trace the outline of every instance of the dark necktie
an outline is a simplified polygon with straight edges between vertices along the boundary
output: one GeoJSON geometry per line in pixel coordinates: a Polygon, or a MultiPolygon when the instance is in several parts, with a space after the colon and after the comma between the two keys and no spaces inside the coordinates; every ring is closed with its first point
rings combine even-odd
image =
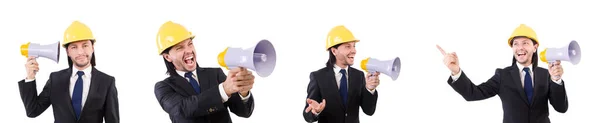
{"type": "Polygon", "coordinates": [[[74,111],[76,115],[76,118],[79,119],[80,113],[81,115],[82,103],[82,96],[83,84],[82,75],[84,75],[84,72],[80,71],[77,72],[78,77],[75,84],[73,91],[72,98],[72,106],[74,111]]]}
{"type": "Polygon", "coordinates": [[[198,94],[200,93],[200,89],[199,84],[192,76],[193,75],[192,72],[187,72],[185,75],[185,76],[189,81],[192,86],[197,94],[198,94]]]}
{"type": "Polygon", "coordinates": [[[347,95],[348,97],[347,92],[348,94],[347,89],[347,82],[346,71],[345,69],[341,69],[340,72],[341,74],[342,72],[342,76],[340,82],[340,90],[339,88],[340,95],[342,98],[344,105],[344,107],[347,103],[347,95]]]}
{"type": "Polygon", "coordinates": [[[528,99],[529,104],[531,104],[532,100],[533,92],[532,82],[532,78],[530,74],[530,69],[528,67],[524,67],[526,68],[522,68],[524,69],[522,70],[526,72],[524,78],[524,87],[525,93],[528,99]]]}

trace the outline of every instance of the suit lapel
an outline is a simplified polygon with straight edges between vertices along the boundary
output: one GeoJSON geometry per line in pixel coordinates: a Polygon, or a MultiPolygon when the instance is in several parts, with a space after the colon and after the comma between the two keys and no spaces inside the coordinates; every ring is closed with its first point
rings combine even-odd
{"type": "Polygon", "coordinates": [[[197,69],[196,73],[198,74],[197,76],[198,82],[200,86],[201,90],[201,92],[206,90],[210,88],[211,86],[210,81],[211,83],[210,79],[211,81],[210,77],[212,76],[208,75],[211,73],[208,73],[205,69],[197,67],[197,69]]]}
{"type": "Polygon", "coordinates": [[[91,97],[98,94],[99,87],[100,89],[100,84],[102,84],[103,83],[99,81],[101,80],[100,78],[97,69],[96,70],[93,66],[92,68],[90,82],[90,84],[88,92],[86,99],[86,101],[82,108],[81,114],[82,117],[88,108],[85,107],[90,107],[91,104],[95,102],[90,101],[90,98],[93,98],[91,97]]]}
{"type": "Polygon", "coordinates": [[[360,85],[362,81],[360,81],[361,79],[360,80],[361,75],[356,72],[360,72],[362,71],[355,70],[349,67],[349,71],[352,71],[349,73],[348,80],[348,104],[346,106],[347,108],[350,103],[350,102],[354,102],[352,97],[356,97],[354,96],[358,94],[357,93],[356,88],[359,87],[360,89],[360,85]]]}
{"type": "Polygon", "coordinates": [[[548,79],[547,74],[542,71],[541,68],[535,67],[534,72],[534,78],[533,83],[534,81],[534,86],[533,91],[534,91],[532,99],[532,106],[535,102],[535,99],[538,94],[543,93],[544,87],[547,87],[548,82],[547,77],[548,79]]]}
{"type": "Polygon", "coordinates": [[[72,72],[72,68],[68,68],[61,76],[60,74],[59,83],[62,85],[59,85],[63,88],[60,88],[60,91],[63,91],[62,97],[65,102],[66,107],[68,107],[70,113],[72,117],[72,118],[76,119],[76,116],[74,110],[72,106],[72,102],[70,90],[70,79],[72,72]]]}
{"type": "Polygon", "coordinates": [[[325,75],[326,79],[325,83],[327,86],[328,87],[333,88],[328,90],[331,91],[327,93],[333,93],[336,101],[341,105],[338,106],[342,109],[346,109],[345,108],[343,105],[343,101],[340,95],[339,89],[337,83],[337,81],[335,77],[335,72],[331,69],[333,68],[329,68],[325,75]]]}
{"type": "Polygon", "coordinates": [[[184,78],[179,75],[170,75],[171,82],[173,83],[185,92],[186,94],[191,95],[195,95],[196,93],[193,88],[187,80],[187,79],[184,78]]]}
{"type": "Polygon", "coordinates": [[[519,90],[518,91],[520,96],[522,100],[526,103],[528,102],[527,99],[527,98],[524,91],[520,77],[520,72],[517,66],[515,65],[514,64],[511,68],[513,69],[510,72],[513,79],[513,83],[516,85],[519,90]]]}

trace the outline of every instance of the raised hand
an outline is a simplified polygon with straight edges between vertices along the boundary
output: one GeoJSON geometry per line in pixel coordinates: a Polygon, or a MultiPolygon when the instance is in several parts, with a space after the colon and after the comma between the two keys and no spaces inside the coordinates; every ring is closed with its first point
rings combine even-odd
{"type": "Polygon", "coordinates": [[[27,75],[26,79],[35,79],[36,74],[39,70],[38,64],[35,57],[31,57],[31,56],[27,58],[27,61],[25,65],[26,69],[27,75]]]}
{"type": "Polygon", "coordinates": [[[378,72],[374,72],[372,75],[370,72],[366,75],[367,79],[366,84],[367,90],[368,88],[371,92],[373,90],[378,86],[380,82],[379,77],[380,73],[378,72]]]}
{"type": "Polygon", "coordinates": [[[549,72],[550,76],[551,74],[551,78],[553,81],[557,81],[560,80],[563,73],[563,69],[561,63],[561,61],[560,61],[556,60],[558,61],[553,62],[550,64],[548,64],[549,72]]]}
{"type": "Polygon", "coordinates": [[[452,73],[452,75],[455,75],[459,73],[460,72],[459,61],[457,56],[455,52],[449,53],[445,52],[439,45],[436,45],[437,48],[441,53],[444,57],[444,63],[452,73]]]}

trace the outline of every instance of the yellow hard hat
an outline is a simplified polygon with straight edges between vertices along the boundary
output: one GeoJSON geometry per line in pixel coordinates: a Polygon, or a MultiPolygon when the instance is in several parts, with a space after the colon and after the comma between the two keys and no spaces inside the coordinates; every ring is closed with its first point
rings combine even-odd
{"type": "Polygon", "coordinates": [[[159,55],[166,49],[183,41],[187,39],[193,39],[195,36],[183,26],[177,23],[171,22],[173,21],[168,21],[161,26],[157,34],[156,39],[156,44],[158,49],[158,53],[159,55]]]}
{"type": "Polygon", "coordinates": [[[65,30],[63,38],[63,44],[62,42],[63,47],[66,47],[67,44],[78,41],[85,40],[90,40],[95,43],[95,39],[90,28],[86,25],[78,21],[73,21],[69,27],[65,30]]]}
{"type": "Polygon", "coordinates": [[[537,36],[535,32],[532,28],[529,27],[524,24],[520,24],[520,26],[515,29],[512,34],[508,40],[508,43],[511,48],[512,46],[512,44],[511,44],[514,37],[521,36],[523,36],[531,39],[539,45],[539,40],[538,42],[537,36]]]}
{"type": "Polygon", "coordinates": [[[335,26],[337,27],[332,28],[328,34],[326,42],[326,50],[327,50],[331,47],[339,44],[348,42],[352,42],[354,41],[359,42],[359,40],[355,38],[353,34],[346,27],[342,25],[335,26]]]}

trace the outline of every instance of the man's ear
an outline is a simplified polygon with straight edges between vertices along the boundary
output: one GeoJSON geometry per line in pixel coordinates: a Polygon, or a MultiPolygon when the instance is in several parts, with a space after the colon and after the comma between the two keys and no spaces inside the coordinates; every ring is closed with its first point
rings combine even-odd
{"type": "Polygon", "coordinates": [[[172,61],[169,57],[169,54],[165,53],[162,54],[162,55],[164,59],[165,59],[169,62],[173,62],[172,61]]]}
{"type": "Polygon", "coordinates": [[[534,44],[534,48],[535,46],[534,52],[536,52],[538,48],[539,44],[534,44]]]}
{"type": "Polygon", "coordinates": [[[337,49],[333,47],[331,47],[330,50],[335,57],[337,54],[337,49]]]}

